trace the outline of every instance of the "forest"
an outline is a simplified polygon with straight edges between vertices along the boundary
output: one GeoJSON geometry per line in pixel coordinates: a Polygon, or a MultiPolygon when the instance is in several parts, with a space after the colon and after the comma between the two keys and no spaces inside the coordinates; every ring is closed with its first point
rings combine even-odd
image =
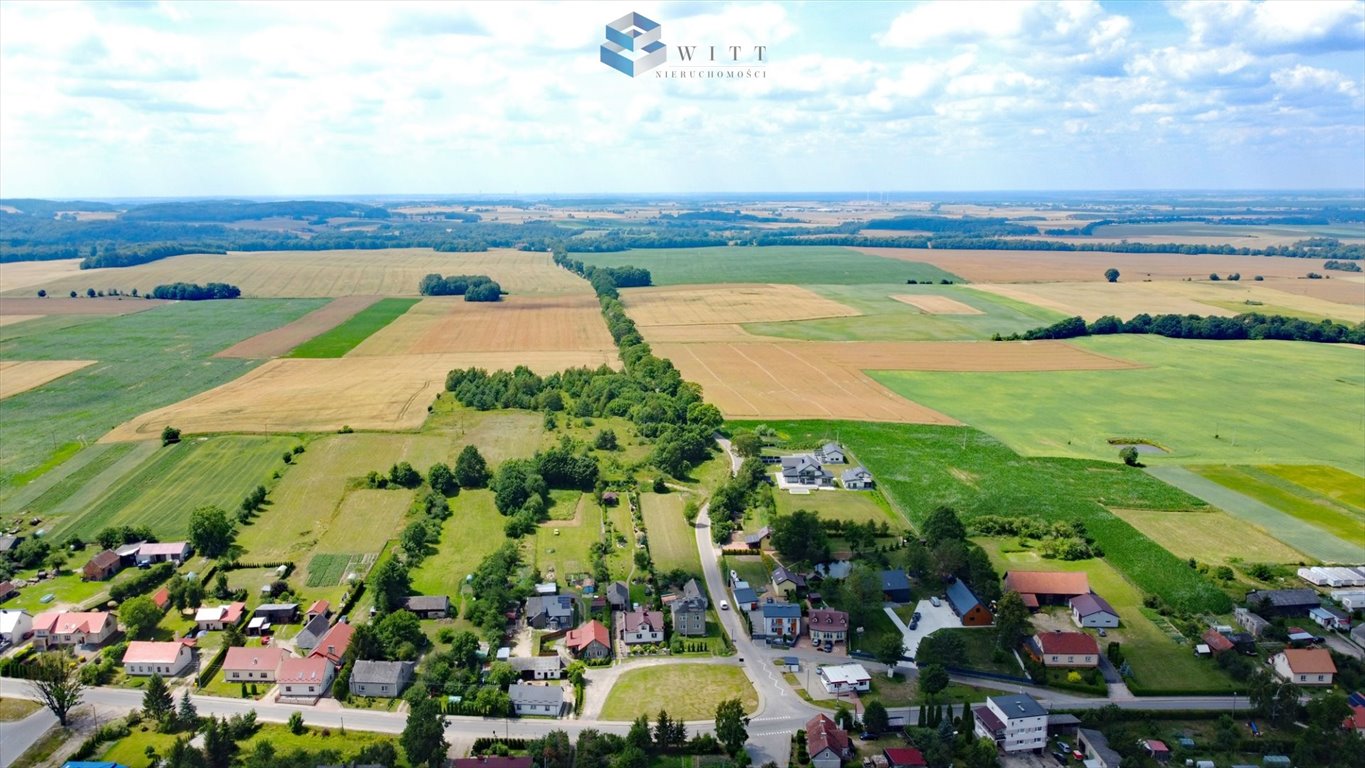
{"type": "Polygon", "coordinates": [[[1365,344],[1365,322],[1353,327],[1326,319],[1316,322],[1282,316],[1247,313],[1228,318],[1211,316],[1164,314],[1154,316],[1142,313],[1125,322],[1114,316],[1103,316],[1088,325],[1081,317],[1071,317],[1048,326],[1006,336],[996,335],[992,338],[1005,341],[1074,338],[1083,336],[1117,334],[1153,334],[1171,338],[1217,340],[1289,340],[1328,343],[1365,344]]]}

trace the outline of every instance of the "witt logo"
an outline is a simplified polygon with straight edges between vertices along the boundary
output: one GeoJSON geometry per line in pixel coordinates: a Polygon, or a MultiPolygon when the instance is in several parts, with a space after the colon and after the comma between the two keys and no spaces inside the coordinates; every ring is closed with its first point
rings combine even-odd
{"type": "Polygon", "coordinates": [[[600,58],[601,62],[631,77],[636,77],[649,71],[664,63],[666,59],[666,46],[660,41],[661,25],[635,12],[632,12],[606,25],[606,41],[600,46],[600,58]]]}

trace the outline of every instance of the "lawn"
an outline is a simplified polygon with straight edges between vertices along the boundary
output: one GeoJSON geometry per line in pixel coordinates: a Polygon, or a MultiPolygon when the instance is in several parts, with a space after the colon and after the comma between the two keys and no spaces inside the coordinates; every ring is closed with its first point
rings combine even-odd
{"type": "Polygon", "coordinates": [[[1127,335],[1082,338],[1071,342],[1087,351],[1140,363],[1146,367],[1120,370],[1001,373],[876,372],[871,376],[899,394],[989,432],[1023,454],[1117,460],[1118,450],[1109,439],[1142,439],[1163,446],[1167,454],[1143,454],[1142,461],[1155,465],[1201,463],[1254,464],[1324,464],[1365,475],[1365,351],[1340,345],[1271,341],[1204,341],[1127,335]]]}
{"type": "Polygon", "coordinates": [[[74,442],[90,444],[112,428],[149,410],[166,406],[232,380],[254,367],[259,361],[212,358],[215,353],[239,341],[287,323],[319,307],[325,301],[312,299],[241,300],[181,302],[134,314],[106,317],[40,334],[5,338],[0,343],[0,358],[8,360],[94,360],[98,363],[29,391],[0,400],[0,423],[5,424],[5,439],[0,442],[0,486],[15,486],[15,476],[37,467],[62,446],[74,442]]]}
{"type": "MultiPolygon", "coordinates": [[[[329,735],[324,735],[322,729],[309,728],[301,735],[293,735],[285,725],[264,724],[255,735],[238,744],[239,754],[249,755],[259,741],[268,741],[282,754],[302,749],[315,753],[324,749],[339,752],[344,759],[353,757],[365,746],[395,740],[393,735],[354,730],[332,730],[329,735]]],[[[164,734],[151,730],[146,731],[134,730],[130,735],[108,747],[100,759],[125,765],[138,766],[147,764],[146,749],[150,746],[160,755],[166,755],[178,735],[164,734]]],[[[399,766],[406,766],[407,762],[400,758],[399,766]]],[[[305,712],[303,716],[306,724],[309,715],[305,712]]]]}
{"type": "Polygon", "coordinates": [[[998,571],[1023,570],[1086,572],[1092,590],[1106,599],[1120,615],[1120,628],[1107,630],[1108,637],[1101,642],[1102,650],[1108,642],[1119,642],[1134,675],[1126,681],[1135,693],[1157,693],[1167,691],[1174,693],[1223,692],[1233,690],[1231,681],[1212,660],[1194,657],[1192,643],[1176,643],[1170,635],[1151,620],[1143,609],[1141,592],[1105,560],[1063,561],[1044,559],[1032,551],[1002,552],[1002,539],[975,539],[989,555],[998,571]]]}
{"type": "Polygon", "coordinates": [[[655,564],[656,570],[661,572],[680,568],[700,577],[701,570],[694,528],[687,523],[682,511],[688,495],[678,492],[664,494],[642,493],[640,499],[645,526],[648,532],[650,552],[655,564]]]}
{"type": "Polygon", "coordinates": [[[964,643],[965,656],[960,666],[974,670],[1017,677],[1024,677],[1024,672],[1011,654],[1003,660],[997,660],[995,653],[998,646],[998,632],[993,628],[951,628],[939,630],[933,634],[951,634],[960,637],[964,643]]]}
{"type": "MultiPolygon", "coordinates": [[[[590,547],[603,538],[603,512],[600,506],[591,503],[581,506],[581,516],[573,521],[553,521],[539,526],[534,535],[533,563],[547,580],[552,579],[563,582],[574,575],[591,574],[590,547]]],[[[608,560],[608,565],[613,579],[624,579],[633,564],[627,559],[615,554],[627,548],[615,548],[608,560]]],[[[629,539],[629,528],[621,530],[629,539]]]]}
{"type": "Polygon", "coordinates": [[[757,591],[770,582],[770,561],[768,557],[757,555],[753,556],[724,556],[722,566],[725,570],[725,575],[728,580],[728,571],[733,570],[737,572],[741,580],[746,581],[757,591]]]}
{"type": "Polygon", "coordinates": [[[441,541],[436,553],[428,555],[419,567],[412,571],[412,584],[417,593],[431,595],[447,595],[454,599],[460,594],[467,575],[472,574],[483,558],[501,545],[504,539],[503,531],[506,520],[495,508],[491,490],[468,490],[449,500],[453,515],[443,525],[441,541]]]}
{"type": "Polygon", "coordinates": [[[756,692],[740,667],[727,664],[677,664],[645,667],[630,670],[622,674],[610,692],[603,707],[601,718],[607,720],[630,721],[645,712],[655,716],[661,710],[666,710],[672,718],[687,721],[710,721],[714,719],[717,704],[724,699],[740,698],[746,712],[753,712],[758,704],[756,692]]]}
{"type": "Polygon", "coordinates": [[[790,283],[794,275],[800,275],[805,281],[827,284],[905,283],[909,279],[934,282],[947,278],[959,282],[960,278],[928,264],[883,258],[840,247],[811,246],[791,247],[725,246],[721,247],[632,250],[620,253],[577,253],[572,255],[590,265],[607,267],[633,265],[650,270],[654,285],[731,283],[790,283]]]}
{"type": "Polygon", "coordinates": [[[778,513],[785,515],[799,509],[818,512],[822,518],[861,523],[867,522],[888,523],[893,529],[906,527],[905,519],[892,510],[880,493],[873,491],[822,490],[802,495],[794,495],[782,490],[773,490],[778,513]]]}
{"type": "MultiPolygon", "coordinates": [[[[82,551],[72,553],[62,574],[54,579],[44,581],[40,584],[24,587],[18,596],[5,602],[4,609],[24,609],[34,614],[62,607],[90,607],[95,598],[105,595],[113,584],[131,579],[138,570],[134,568],[125,570],[108,581],[82,581],[80,570],[87,560],[99,551],[94,547],[88,547],[82,551]],[[46,604],[40,601],[47,594],[54,594],[54,599],[46,604]]],[[[16,575],[22,578],[32,578],[33,572],[22,572],[16,575]]]]}
{"type": "MultiPolygon", "coordinates": [[[[813,445],[838,436],[868,467],[893,505],[916,524],[938,505],[949,505],[967,520],[978,515],[1035,515],[1048,520],[1081,520],[1111,563],[1142,589],[1160,595],[1167,603],[1193,611],[1226,612],[1231,607],[1227,596],[1206,579],[1184,566],[1182,562],[1105,508],[1184,510],[1202,508],[1201,501],[1136,469],[1101,462],[1070,459],[1022,457],[992,437],[970,428],[835,421],[771,421],[767,424],[793,445],[813,445]]],[[[731,422],[731,426],[753,428],[756,424],[731,422]]]]}
{"type": "Polygon", "coordinates": [[[21,720],[39,709],[42,705],[38,702],[25,699],[7,698],[0,698],[0,722],[8,722],[21,720]]]}
{"type": "MultiPolygon", "coordinates": [[[[1256,467],[1242,466],[1206,466],[1190,467],[1197,474],[1299,519],[1360,550],[1365,549],[1365,513],[1341,504],[1277,475],[1265,472],[1256,467]]],[[[1357,479],[1361,485],[1365,485],[1365,480],[1357,479]]]]}
{"type": "Polygon", "coordinates": [[[817,294],[858,310],[862,315],[783,322],[745,323],[744,329],[754,334],[800,340],[835,341],[847,340],[902,341],[984,340],[996,333],[1005,335],[1051,324],[1063,318],[1061,313],[959,285],[906,285],[903,280],[895,284],[847,285],[804,285],[817,294]],[[950,298],[980,312],[976,314],[929,314],[892,296],[940,296],[950,298]]]}
{"type": "Polygon", "coordinates": [[[305,358],[334,358],[341,357],[367,338],[407,312],[420,299],[402,298],[385,298],[367,307],[340,324],[301,344],[290,352],[286,357],[305,358]]]}

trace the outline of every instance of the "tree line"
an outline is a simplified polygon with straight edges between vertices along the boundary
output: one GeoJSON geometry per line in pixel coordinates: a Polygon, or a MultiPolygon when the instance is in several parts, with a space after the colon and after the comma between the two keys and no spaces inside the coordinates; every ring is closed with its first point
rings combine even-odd
{"type": "Polygon", "coordinates": [[[240,297],[241,291],[239,287],[229,284],[212,282],[205,285],[178,282],[172,284],[158,285],[151,291],[150,296],[156,299],[187,301],[234,299],[240,297]]]}
{"type": "Polygon", "coordinates": [[[1245,313],[1230,318],[1210,316],[1168,314],[1152,315],[1141,313],[1126,322],[1112,315],[1101,317],[1088,324],[1080,317],[1067,318],[1051,325],[1005,336],[994,334],[993,340],[1025,340],[1064,339],[1095,335],[1126,334],[1153,334],[1172,338],[1218,340],[1291,340],[1324,343],[1342,343],[1365,344],[1365,323],[1350,326],[1326,319],[1316,322],[1276,315],[1245,313]]]}
{"type": "Polygon", "coordinates": [[[423,277],[419,283],[419,294],[426,296],[463,296],[466,302],[499,302],[504,292],[499,284],[486,275],[461,275],[443,276],[433,273],[423,277]]]}

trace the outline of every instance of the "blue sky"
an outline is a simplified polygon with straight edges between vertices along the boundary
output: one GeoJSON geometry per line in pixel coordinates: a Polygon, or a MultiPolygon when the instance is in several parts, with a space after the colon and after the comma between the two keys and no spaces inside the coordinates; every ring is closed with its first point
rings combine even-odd
{"type": "Polygon", "coordinates": [[[946,3],[278,3],[94,3],[6,2],[0,5],[0,196],[64,197],[454,193],[527,194],[879,190],[1365,188],[1365,2],[1123,3],[972,0],[946,3]],[[726,81],[625,77],[597,61],[605,23],[633,9],[659,22],[673,63],[676,44],[767,45],[766,78],[726,81]]]}

